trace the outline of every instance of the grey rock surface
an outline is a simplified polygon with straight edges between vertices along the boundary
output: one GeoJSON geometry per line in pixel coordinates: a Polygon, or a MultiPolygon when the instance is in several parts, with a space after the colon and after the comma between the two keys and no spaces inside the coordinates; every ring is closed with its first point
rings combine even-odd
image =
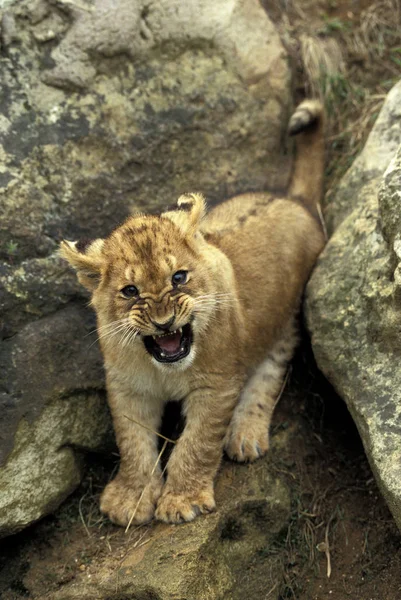
{"type": "Polygon", "coordinates": [[[239,600],[245,598],[263,598],[266,592],[274,600],[278,599],[283,569],[282,558],[275,546],[280,544],[280,534],[287,529],[290,513],[290,496],[287,488],[280,479],[272,475],[267,458],[252,465],[238,465],[226,462],[218,478],[216,489],[217,512],[200,518],[191,523],[173,527],[159,523],[152,524],[147,531],[143,529],[140,543],[134,543],[122,561],[110,555],[97,562],[95,571],[88,577],[86,572],[73,583],[63,586],[60,591],[52,592],[51,600],[119,600],[123,598],[149,598],[160,600],[182,599],[193,600],[239,600]]]}
{"type": "Polygon", "coordinates": [[[276,31],[258,1],[164,0],[153,4],[142,0],[58,0],[19,0],[0,7],[0,267],[1,397],[4,419],[0,440],[2,500],[0,504],[0,536],[17,530],[50,511],[78,484],[83,456],[72,448],[103,448],[108,440],[101,360],[96,345],[88,349],[95,336],[86,338],[90,319],[86,295],[64,263],[56,256],[60,239],[92,238],[107,234],[133,210],[153,211],[170,204],[186,191],[201,190],[212,204],[238,192],[286,186],[291,158],[283,143],[290,109],[290,74],[287,57],[276,31]],[[76,424],[82,418],[85,428],[76,424]]]}
{"type": "Polygon", "coordinates": [[[112,449],[112,436],[110,418],[104,398],[102,364],[99,348],[93,344],[93,336],[84,336],[94,329],[94,318],[86,309],[70,306],[51,315],[25,325],[15,336],[2,342],[0,349],[3,381],[7,381],[7,389],[0,396],[0,489],[0,532],[4,535],[17,531],[57,507],[80,482],[83,464],[82,450],[112,449]]]}
{"type": "Polygon", "coordinates": [[[338,190],[338,207],[335,196],[329,209],[335,222],[340,223],[321,256],[307,289],[306,313],[308,326],[311,333],[313,350],[319,367],[345,400],[356,423],[376,479],[400,529],[401,527],[401,320],[400,269],[401,247],[401,148],[388,166],[388,158],[401,143],[401,81],[390,92],[364,150],[344,178],[338,190]]]}

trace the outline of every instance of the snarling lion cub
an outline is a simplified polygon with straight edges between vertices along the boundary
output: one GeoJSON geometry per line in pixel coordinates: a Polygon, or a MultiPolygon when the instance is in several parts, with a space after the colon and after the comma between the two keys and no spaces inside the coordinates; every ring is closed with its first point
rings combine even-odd
{"type": "Polygon", "coordinates": [[[101,509],[115,523],[125,526],[131,521],[138,524],[156,518],[169,523],[188,521],[215,508],[213,483],[224,449],[236,461],[253,461],[267,452],[269,444],[269,426],[276,399],[296,342],[295,321],[304,287],[316,259],[324,244],[324,237],[318,211],[322,185],[324,159],[322,106],[316,101],[303,101],[290,120],[289,134],[298,134],[297,156],[288,194],[280,196],[263,193],[249,193],[232,198],[207,213],[203,197],[196,193],[180,196],[176,209],[157,216],[145,215],[132,216],[105,239],[98,239],[86,245],[65,241],[61,244],[61,254],[77,271],[80,282],[92,292],[92,304],[97,314],[99,336],[105,364],[108,396],[121,458],[119,473],[106,487],[101,498],[101,509]],[[157,436],[165,403],[171,399],[182,400],[186,426],[168,461],[166,483],[157,464],[158,451],[157,436]]]}

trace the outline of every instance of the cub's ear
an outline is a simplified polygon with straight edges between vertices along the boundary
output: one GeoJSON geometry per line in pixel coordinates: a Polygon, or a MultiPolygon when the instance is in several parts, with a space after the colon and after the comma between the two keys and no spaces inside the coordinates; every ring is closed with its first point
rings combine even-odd
{"type": "Polygon", "coordinates": [[[177,205],[178,210],[175,210],[164,213],[162,216],[166,217],[173,221],[182,231],[186,235],[192,236],[195,235],[203,218],[206,213],[206,203],[202,194],[198,193],[191,193],[182,195],[178,198],[177,205]]]}
{"type": "Polygon", "coordinates": [[[89,290],[92,291],[96,288],[99,282],[102,263],[102,250],[104,243],[104,239],[98,239],[88,242],[74,242],[63,240],[60,245],[60,254],[77,272],[77,276],[80,283],[89,290]]]}

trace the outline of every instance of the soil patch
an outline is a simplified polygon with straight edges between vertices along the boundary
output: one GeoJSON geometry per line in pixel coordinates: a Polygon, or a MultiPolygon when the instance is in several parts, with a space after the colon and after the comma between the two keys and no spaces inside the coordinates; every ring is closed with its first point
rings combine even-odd
{"type": "MultiPolygon", "coordinates": [[[[264,581],[269,579],[262,569],[264,555],[275,553],[281,564],[283,575],[279,597],[301,600],[345,600],[395,600],[401,594],[401,537],[375,483],[354,424],[344,404],[314,367],[311,352],[304,344],[294,362],[290,379],[275,415],[272,432],[272,450],[269,457],[271,468],[286,479],[292,493],[292,512],[289,528],[273,547],[265,548],[243,576],[254,582],[258,600],[264,581]],[[331,571],[328,578],[329,562],[331,571]]],[[[89,578],[104,564],[108,569],[118,569],[130,549],[146,544],[149,526],[132,529],[126,534],[101,516],[98,509],[99,494],[117,466],[117,457],[108,460],[93,455],[85,480],[77,491],[56,513],[19,535],[3,540],[0,546],[0,595],[3,600],[50,599],[54,591],[83,574],[89,578]]]]}
{"type": "Polygon", "coordinates": [[[299,600],[343,600],[347,597],[357,600],[394,600],[401,595],[401,536],[378,490],[353,421],[345,405],[319,373],[307,365],[313,364],[313,357],[305,349],[297,358],[290,388],[276,418],[283,419],[286,413],[290,423],[294,416],[301,435],[292,435],[288,450],[288,460],[296,462],[289,476],[293,481],[293,516],[286,538],[287,565],[286,572],[287,581],[283,587],[282,598],[293,598],[299,600]],[[310,374],[305,378],[306,370],[310,374]]]}

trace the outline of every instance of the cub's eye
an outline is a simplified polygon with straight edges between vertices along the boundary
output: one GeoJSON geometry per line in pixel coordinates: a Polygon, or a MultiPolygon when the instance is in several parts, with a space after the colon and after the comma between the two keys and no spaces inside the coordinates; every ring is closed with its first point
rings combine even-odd
{"type": "Polygon", "coordinates": [[[187,280],[188,271],[180,270],[175,273],[172,277],[172,282],[174,286],[176,286],[180,284],[184,284],[187,280]]]}
{"type": "Polygon", "coordinates": [[[121,294],[126,298],[132,298],[139,295],[139,292],[136,286],[132,285],[127,285],[129,286],[126,286],[120,290],[121,294]]]}

